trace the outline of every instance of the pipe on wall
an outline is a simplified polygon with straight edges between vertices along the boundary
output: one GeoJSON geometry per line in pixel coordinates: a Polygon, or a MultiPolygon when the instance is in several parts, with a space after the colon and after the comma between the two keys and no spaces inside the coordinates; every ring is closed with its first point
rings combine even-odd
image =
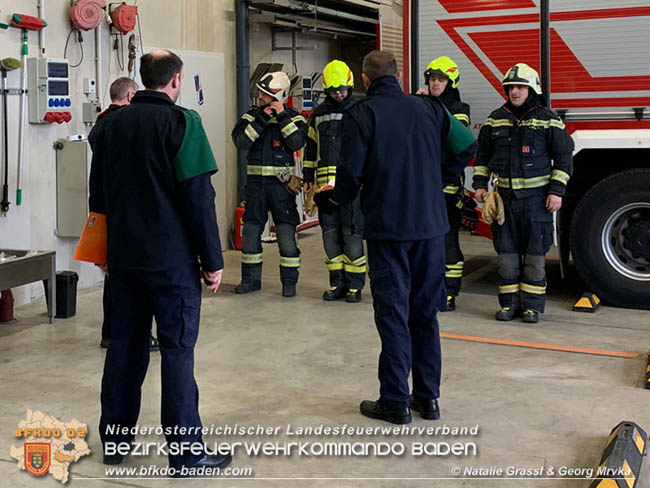
{"type": "MultiPolygon", "coordinates": [[[[237,113],[239,118],[248,111],[250,104],[250,55],[249,16],[248,4],[246,0],[236,0],[236,10],[235,14],[236,20],[236,76],[237,98],[237,113]]],[[[246,150],[238,150],[238,202],[244,201],[244,190],[246,183],[246,150]]]]}

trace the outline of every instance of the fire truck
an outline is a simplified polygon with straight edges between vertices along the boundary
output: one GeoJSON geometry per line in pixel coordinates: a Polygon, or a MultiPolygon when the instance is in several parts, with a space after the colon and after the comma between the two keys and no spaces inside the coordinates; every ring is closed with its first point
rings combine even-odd
{"type": "Polygon", "coordinates": [[[540,71],[546,99],[562,118],[575,143],[574,172],[561,210],[555,219],[562,273],[564,277],[571,256],[583,281],[605,301],[615,306],[650,309],[650,5],[649,1],[569,0],[404,0],[404,69],[411,79],[405,82],[413,90],[423,84],[422,71],[431,60],[444,54],[458,62],[461,75],[460,87],[462,99],[471,105],[472,129],[477,133],[489,113],[504,102],[505,96],[501,83],[506,69],[519,62],[527,63],[540,71]]]}

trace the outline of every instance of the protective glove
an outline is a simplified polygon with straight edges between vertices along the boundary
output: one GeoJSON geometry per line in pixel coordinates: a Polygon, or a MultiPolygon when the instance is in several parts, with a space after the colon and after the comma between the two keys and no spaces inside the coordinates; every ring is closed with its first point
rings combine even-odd
{"type": "Polygon", "coordinates": [[[309,217],[313,217],[317,213],[318,209],[315,202],[315,197],[317,188],[315,184],[313,184],[310,189],[307,195],[304,205],[304,209],[306,213],[309,217]]]}
{"type": "Polygon", "coordinates": [[[461,198],[460,196],[461,208],[461,224],[470,230],[477,229],[479,222],[478,215],[476,211],[477,204],[471,197],[468,191],[464,189],[461,198]]]}
{"type": "Polygon", "coordinates": [[[287,192],[293,196],[296,196],[302,191],[303,183],[302,179],[294,175],[291,175],[285,185],[287,192]]]}
{"type": "Polygon", "coordinates": [[[498,192],[493,191],[485,194],[483,201],[482,215],[483,219],[486,223],[491,224],[496,221],[501,226],[505,221],[505,215],[503,202],[498,192]]]}
{"type": "Polygon", "coordinates": [[[314,196],[314,201],[318,207],[319,211],[328,214],[333,213],[341,206],[333,198],[334,192],[333,188],[332,190],[328,190],[317,192],[314,196]]]}

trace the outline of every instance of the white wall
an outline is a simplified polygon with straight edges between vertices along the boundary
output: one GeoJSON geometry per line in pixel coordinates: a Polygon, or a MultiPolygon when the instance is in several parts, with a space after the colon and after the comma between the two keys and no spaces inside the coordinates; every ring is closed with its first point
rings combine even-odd
{"type": "MultiPolygon", "coordinates": [[[[0,218],[0,248],[42,249],[57,251],[57,270],[74,270],[80,274],[79,287],[91,286],[102,281],[102,274],[92,266],[70,260],[77,240],[55,237],[56,210],[55,205],[55,152],[51,146],[57,139],[89,131],[81,122],[81,102],[87,99],[82,92],[83,77],[94,77],[94,32],[85,32],[83,45],[85,57],[82,65],[71,72],[71,90],[74,103],[72,123],[60,125],[39,125],[27,124],[23,186],[23,206],[15,207],[16,144],[18,133],[18,96],[9,96],[10,198],[12,205],[7,218],[0,218]]],[[[217,196],[220,231],[227,239],[232,230],[234,210],[237,204],[237,184],[236,151],[230,140],[230,132],[236,121],[235,46],[234,0],[138,0],[144,44],[179,49],[223,53],[225,88],[225,161],[219,161],[226,188],[226,195],[217,196]]],[[[70,0],[47,0],[46,19],[49,25],[46,30],[47,57],[62,57],[65,43],[70,27],[68,17],[70,0]]],[[[263,26],[257,30],[251,25],[251,69],[259,62],[282,62],[291,74],[291,52],[271,52],[270,28],[263,26]]],[[[319,71],[337,52],[327,39],[299,37],[299,44],[317,45],[317,51],[298,52],[298,69],[301,74],[319,71]]],[[[37,16],[37,0],[0,0],[0,20],[4,23],[13,12],[37,16]]],[[[119,70],[108,31],[104,28],[104,82],[106,86],[114,79],[125,74],[119,70]]],[[[0,57],[20,57],[21,36],[19,29],[0,30],[0,57]]],[[[44,295],[40,283],[13,289],[18,305],[44,295]]],[[[67,57],[74,65],[79,59],[78,46],[71,41],[67,57]]],[[[37,56],[38,35],[33,32],[30,36],[30,55],[37,56]]],[[[18,72],[9,73],[9,87],[18,87],[20,82],[18,72]]],[[[283,45],[290,45],[290,37],[286,33],[279,38],[283,45]]]]}

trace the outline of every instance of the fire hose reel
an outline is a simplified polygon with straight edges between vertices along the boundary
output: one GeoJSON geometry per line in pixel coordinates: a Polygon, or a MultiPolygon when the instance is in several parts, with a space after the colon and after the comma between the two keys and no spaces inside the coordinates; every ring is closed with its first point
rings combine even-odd
{"type": "Polygon", "coordinates": [[[104,10],[106,7],[106,0],[76,0],[70,10],[70,16],[73,26],[81,30],[86,31],[98,28],[102,21],[104,10]]]}

